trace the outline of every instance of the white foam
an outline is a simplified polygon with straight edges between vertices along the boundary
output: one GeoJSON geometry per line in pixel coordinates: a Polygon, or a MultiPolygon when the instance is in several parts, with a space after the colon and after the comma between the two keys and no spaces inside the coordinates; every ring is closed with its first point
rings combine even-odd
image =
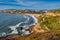
{"type": "Polygon", "coordinates": [[[35,25],[38,21],[36,17],[29,14],[25,14],[25,15],[29,15],[30,16],[34,19],[34,23],[28,26],[30,26],[35,25]]]}
{"type": "Polygon", "coordinates": [[[29,14],[26,14],[24,15],[28,15],[31,16],[34,20],[36,24],[37,22],[38,21],[36,17],[29,14]]]}
{"type": "Polygon", "coordinates": [[[29,17],[27,17],[26,15],[23,17],[27,18],[25,22],[23,23],[27,23],[29,21],[29,17]]]}
{"type": "Polygon", "coordinates": [[[4,32],[0,33],[0,36],[6,36],[6,34],[7,33],[4,32]]]}
{"type": "Polygon", "coordinates": [[[18,34],[16,27],[17,26],[10,26],[9,29],[10,27],[12,31],[13,30],[11,34],[18,34]]]}
{"type": "MultiPolygon", "coordinates": [[[[30,26],[35,25],[36,22],[37,24],[37,18],[33,16],[29,15],[30,16],[34,19],[34,23],[29,25],[26,25],[22,26],[24,29],[20,31],[24,32],[22,34],[28,35],[29,33],[30,35],[29,31],[25,31],[27,28],[28,30],[30,26]]],[[[27,16],[23,16],[26,18],[28,19],[24,22],[21,22],[17,24],[14,26],[10,26],[8,27],[12,29],[10,30],[13,30],[11,34],[18,34],[18,32],[16,28],[21,26],[19,26],[19,25],[23,23],[27,23],[29,21],[29,17],[27,18],[27,16]]]]}
{"type": "Polygon", "coordinates": [[[10,26],[8,27],[12,29],[10,30],[13,30],[11,34],[18,34],[18,32],[16,28],[20,26],[19,25],[22,23],[19,23],[14,26],[10,26]]]}
{"type": "Polygon", "coordinates": [[[35,22],[31,25],[35,25],[37,22],[37,18],[33,16],[32,17],[34,20],[35,22]]]}
{"type": "Polygon", "coordinates": [[[30,32],[25,30],[24,28],[22,31],[22,34],[27,35],[31,34],[30,33],[30,32]]]}

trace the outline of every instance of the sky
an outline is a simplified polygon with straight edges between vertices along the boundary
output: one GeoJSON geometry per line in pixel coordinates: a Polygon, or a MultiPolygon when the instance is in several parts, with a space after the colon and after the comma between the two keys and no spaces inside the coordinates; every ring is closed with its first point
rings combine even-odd
{"type": "Polygon", "coordinates": [[[7,9],[33,9],[40,10],[53,9],[60,8],[60,0],[0,0],[0,10],[7,9]]]}

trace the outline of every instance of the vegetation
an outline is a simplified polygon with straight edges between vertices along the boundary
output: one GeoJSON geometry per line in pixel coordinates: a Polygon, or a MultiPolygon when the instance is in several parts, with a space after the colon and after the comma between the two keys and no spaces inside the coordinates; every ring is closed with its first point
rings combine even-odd
{"type": "Polygon", "coordinates": [[[44,30],[46,26],[50,31],[60,30],[60,16],[53,16],[45,17],[47,16],[41,17],[41,15],[38,19],[41,27],[42,27],[44,30]]]}
{"type": "MultiPolygon", "coordinates": [[[[60,40],[60,16],[47,16],[43,14],[41,15],[43,16],[38,17],[38,21],[40,25],[40,26],[42,29],[47,30],[46,27],[49,29],[48,32],[42,33],[37,33],[35,32],[27,36],[23,36],[19,35],[18,39],[17,36],[15,39],[12,35],[11,38],[8,36],[4,38],[0,38],[0,40],[60,40]]],[[[2,12],[6,12],[10,13],[8,12],[12,13],[19,13],[17,14],[24,13],[30,13],[35,14],[36,13],[37,14],[44,13],[44,12],[40,10],[41,11],[29,10],[18,10],[13,9],[9,10],[5,10],[7,11],[2,10],[2,12]],[[13,12],[11,12],[11,11],[12,11],[13,12]]],[[[60,13],[60,9],[56,9],[52,10],[48,10],[48,12],[55,13],[60,13]]]]}
{"type": "Polygon", "coordinates": [[[12,35],[10,39],[10,37],[1,38],[0,40],[60,40],[60,31],[54,31],[56,32],[52,32],[42,33],[34,33],[28,36],[21,36],[18,38],[12,38],[12,35]]]}
{"type": "Polygon", "coordinates": [[[60,9],[55,9],[51,10],[48,10],[48,12],[56,13],[60,13],[60,9]]]}
{"type": "Polygon", "coordinates": [[[59,33],[60,33],[60,32],[55,33],[56,32],[51,32],[47,33],[36,33],[31,35],[27,37],[27,40],[60,40],[60,37],[59,39],[60,35],[59,33]]]}
{"type": "Polygon", "coordinates": [[[0,10],[0,12],[12,13],[22,14],[26,13],[37,14],[45,13],[41,10],[32,10],[28,9],[22,10],[10,9],[6,10],[0,10]]]}
{"type": "Polygon", "coordinates": [[[0,10],[0,12],[12,13],[22,14],[20,13],[24,14],[22,13],[28,13],[37,14],[46,13],[46,11],[48,12],[55,13],[60,13],[60,7],[59,9],[55,9],[49,10],[36,10],[28,9],[20,10],[22,9],[17,10],[19,9],[12,9],[0,10]]]}

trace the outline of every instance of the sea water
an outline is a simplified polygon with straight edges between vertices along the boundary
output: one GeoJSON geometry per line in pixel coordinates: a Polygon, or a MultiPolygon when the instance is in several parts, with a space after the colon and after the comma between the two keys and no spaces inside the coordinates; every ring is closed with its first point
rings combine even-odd
{"type": "Polygon", "coordinates": [[[15,34],[22,34],[26,35],[30,34],[28,30],[26,29],[29,29],[30,26],[35,25],[35,24],[37,21],[37,19],[33,16],[32,16],[25,14],[16,14],[4,13],[0,13],[0,37],[4,37],[8,35],[15,34]]]}

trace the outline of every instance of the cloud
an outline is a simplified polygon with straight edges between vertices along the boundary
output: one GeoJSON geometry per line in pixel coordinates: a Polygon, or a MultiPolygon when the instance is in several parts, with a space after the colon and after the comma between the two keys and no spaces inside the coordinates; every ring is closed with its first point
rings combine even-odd
{"type": "Polygon", "coordinates": [[[29,1],[25,0],[14,0],[17,2],[0,2],[0,6],[3,5],[7,6],[6,5],[10,6],[11,9],[12,7],[20,9],[20,8],[23,9],[49,9],[60,8],[60,2],[54,2],[56,1],[52,2],[42,1],[35,1],[29,0],[31,1],[27,0],[29,1]],[[1,5],[1,3],[2,3],[2,4],[1,5]]]}
{"type": "Polygon", "coordinates": [[[16,2],[16,0],[0,0],[0,2],[16,2]]]}
{"type": "Polygon", "coordinates": [[[51,9],[60,8],[60,2],[45,2],[41,3],[34,5],[35,8],[44,9],[51,9]]]}
{"type": "Polygon", "coordinates": [[[19,3],[18,4],[28,7],[26,8],[30,7],[29,8],[33,7],[31,8],[42,9],[48,9],[49,8],[50,9],[55,8],[59,8],[60,6],[60,2],[54,2],[56,1],[52,2],[40,1],[29,1],[19,0],[15,0],[19,3]]]}
{"type": "Polygon", "coordinates": [[[37,2],[26,1],[22,0],[16,0],[18,4],[20,4],[26,6],[31,6],[37,3],[37,2]]]}
{"type": "MultiPolygon", "coordinates": [[[[29,8],[33,7],[31,8],[36,9],[51,9],[60,8],[60,2],[50,2],[38,1],[40,2],[36,1],[35,1],[31,3],[31,0],[28,5],[31,4],[29,8]],[[33,3],[35,4],[32,4],[33,3]]],[[[27,6],[26,4],[25,6],[27,6]]],[[[25,4],[25,3],[24,2],[24,4],[25,4]]]]}

